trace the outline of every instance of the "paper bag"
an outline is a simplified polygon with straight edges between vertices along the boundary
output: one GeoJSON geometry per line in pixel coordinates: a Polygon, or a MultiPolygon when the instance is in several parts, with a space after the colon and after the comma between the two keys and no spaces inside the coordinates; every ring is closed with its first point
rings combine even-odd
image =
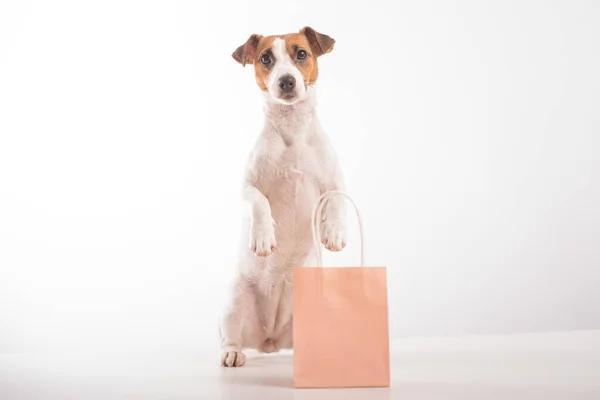
{"type": "Polygon", "coordinates": [[[386,387],[390,382],[388,313],[386,273],[386,267],[365,266],[362,222],[356,204],[343,192],[328,192],[323,195],[313,213],[313,237],[317,250],[317,267],[295,268],[293,282],[294,388],[386,387]],[[344,196],[352,203],[358,216],[361,235],[361,266],[322,268],[320,229],[321,211],[326,201],[333,196],[344,196]]]}

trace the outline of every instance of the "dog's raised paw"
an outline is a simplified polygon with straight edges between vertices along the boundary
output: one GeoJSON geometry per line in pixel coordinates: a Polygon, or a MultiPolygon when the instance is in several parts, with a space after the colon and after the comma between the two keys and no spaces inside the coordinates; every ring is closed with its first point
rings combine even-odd
{"type": "Polygon", "coordinates": [[[223,352],[221,358],[221,366],[229,368],[234,367],[240,367],[244,365],[246,357],[245,357],[244,353],[240,352],[232,351],[223,352]]]}
{"type": "Polygon", "coordinates": [[[272,254],[277,248],[274,229],[274,222],[270,224],[261,224],[252,227],[250,238],[250,250],[258,256],[262,257],[266,257],[272,254]]]}
{"type": "Polygon", "coordinates": [[[342,223],[334,221],[324,221],[321,227],[321,236],[323,245],[330,251],[341,251],[346,245],[347,238],[346,237],[346,227],[342,223]]]}

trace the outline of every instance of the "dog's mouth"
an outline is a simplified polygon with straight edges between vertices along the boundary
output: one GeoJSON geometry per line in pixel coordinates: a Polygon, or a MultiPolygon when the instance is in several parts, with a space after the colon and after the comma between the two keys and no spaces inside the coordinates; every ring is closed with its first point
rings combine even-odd
{"type": "Polygon", "coordinates": [[[300,96],[295,92],[293,93],[282,93],[277,97],[274,98],[279,102],[287,105],[291,105],[297,102],[300,98],[300,96]]]}

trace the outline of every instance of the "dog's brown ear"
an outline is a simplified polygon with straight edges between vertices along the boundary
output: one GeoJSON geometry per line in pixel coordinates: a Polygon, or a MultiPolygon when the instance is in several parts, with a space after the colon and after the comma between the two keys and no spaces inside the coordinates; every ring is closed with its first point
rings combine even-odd
{"type": "Polygon", "coordinates": [[[236,61],[244,66],[247,64],[253,64],[256,51],[259,43],[263,36],[256,34],[252,34],[244,44],[240,46],[233,52],[232,56],[236,61]]]}
{"type": "Polygon", "coordinates": [[[324,54],[331,52],[334,48],[335,40],[328,35],[322,34],[307,26],[301,29],[300,33],[306,36],[310,44],[312,52],[318,57],[324,54]]]}

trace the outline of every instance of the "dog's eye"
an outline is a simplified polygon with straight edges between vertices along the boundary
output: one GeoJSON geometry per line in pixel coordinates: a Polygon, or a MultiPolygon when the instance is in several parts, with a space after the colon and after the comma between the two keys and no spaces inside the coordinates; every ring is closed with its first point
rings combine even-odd
{"type": "Polygon", "coordinates": [[[272,58],[271,57],[268,53],[264,53],[260,58],[260,62],[264,65],[268,65],[272,62],[272,58]]]}
{"type": "Polygon", "coordinates": [[[298,50],[297,55],[296,54],[298,60],[302,60],[306,58],[308,54],[307,53],[306,51],[301,49],[302,50],[298,50]]]}

